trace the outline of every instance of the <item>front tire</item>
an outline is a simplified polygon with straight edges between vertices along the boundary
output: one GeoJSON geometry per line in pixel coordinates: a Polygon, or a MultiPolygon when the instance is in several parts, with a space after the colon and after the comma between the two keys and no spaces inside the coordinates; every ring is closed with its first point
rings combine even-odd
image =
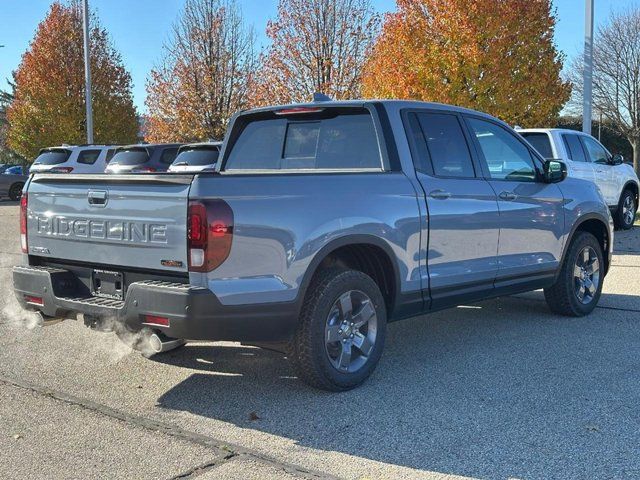
{"type": "Polygon", "coordinates": [[[580,317],[591,313],[597,305],[601,294],[604,277],[604,262],[602,249],[596,238],[588,232],[581,231],[576,233],[569,247],[559,274],[554,285],[544,290],[545,298],[549,307],[553,312],[567,316],[580,317]]]}
{"type": "Polygon", "coordinates": [[[9,198],[13,201],[15,201],[19,200],[22,194],[22,190],[24,185],[23,183],[15,183],[11,185],[11,186],[8,193],[9,198]]]}
{"type": "Polygon", "coordinates": [[[621,196],[618,207],[614,215],[614,221],[616,228],[623,230],[627,230],[633,227],[635,220],[636,210],[637,212],[636,198],[635,194],[630,190],[624,190],[621,196]]]}
{"type": "Polygon", "coordinates": [[[299,325],[290,346],[291,359],[300,379],[316,388],[332,391],[343,391],[351,389],[363,383],[374,370],[382,354],[386,335],[386,306],[378,285],[367,275],[359,271],[335,269],[331,268],[321,272],[310,286],[303,305],[299,325]]]}

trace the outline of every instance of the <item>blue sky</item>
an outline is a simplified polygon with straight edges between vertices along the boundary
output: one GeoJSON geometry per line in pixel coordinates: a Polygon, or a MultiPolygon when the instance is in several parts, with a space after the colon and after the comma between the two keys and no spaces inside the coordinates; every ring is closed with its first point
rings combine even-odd
{"type": "MultiPolygon", "coordinates": [[[[102,23],[109,31],[116,48],[121,52],[126,66],[132,74],[134,85],[134,100],[139,110],[144,110],[145,80],[149,71],[160,59],[162,44],[167,40],[170,29],[185,0],[89,0],[91,7],[97,11],[102,23]]],[[[0,90],[8,87],[6,80],[18,65],[22,55],[27,48],[37,25],[46,16],[51,0],[5,0],[0,25],[0,53],[0,90]]],[[[584,0],[553,0],[558,13],[556,44],[569,57],[573,57],[580,50],[584,32],[584,0]]],[[[276,0],[238,0],[248,23],[253,24],[261,44],[266,42],[264,32],[267,20],[276,14],[276,0]]],[[[611,11],[618,11],[639,4],[640,0],[595,0],[596,10],[595,20],[596,26],[606,20],[611,11]]],[[[395,10],[395,0],[373,0],[375,7],[381,12],[395,10]]]]}

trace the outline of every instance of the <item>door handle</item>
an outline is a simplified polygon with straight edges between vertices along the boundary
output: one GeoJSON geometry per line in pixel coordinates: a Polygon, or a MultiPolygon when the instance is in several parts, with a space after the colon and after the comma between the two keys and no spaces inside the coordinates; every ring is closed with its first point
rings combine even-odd
{"type": "Polygon", "coordinates": [[[499,194],[499,198],[502,200],[507,201],[512,201],[516,199],[517,195],[513,192],[508,191],[504,191],[499,194]]]}
{"type": "Polygon", "coordinates": [[[438,199],[443,199],[441,200],[447,199],[451,197],[451,193],[440,189],[430,191],[429,195],[431,198],[438,199]]]}

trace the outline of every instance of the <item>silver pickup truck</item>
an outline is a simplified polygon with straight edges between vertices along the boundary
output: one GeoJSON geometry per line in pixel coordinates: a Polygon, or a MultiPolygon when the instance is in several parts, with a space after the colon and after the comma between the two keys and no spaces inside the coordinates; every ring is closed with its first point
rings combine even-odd
{"type": "Polygon", "coordinates": [[[237,114],[230,124],[215,171],[193,174],[71,175],[37,174],[28,182],[21,203],[21,239],[25,265],[13,268],[15,293],[23,306],[56,317],[81,313],[90,324],[109,318],[135,332],[152,331],[159,351],[184,339],[240,341],[285,350],[302,380],[322,389],[343,390],[357,386],[371,374],[382,354],[387,322],[493,297],[542,288],[553,312],[581,317],[596,308],[611,256],[614,228],[609,210],[595,184],[567,176],[563,163],[544,159],[506,124],[486,114],[445,105],[402,101],[313,102],[251,110],[237,114]]]}

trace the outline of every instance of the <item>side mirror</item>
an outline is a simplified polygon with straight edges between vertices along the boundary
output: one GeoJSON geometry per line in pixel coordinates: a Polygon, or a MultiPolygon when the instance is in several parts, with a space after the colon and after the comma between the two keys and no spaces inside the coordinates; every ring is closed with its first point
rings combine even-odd
{"type": "Polygon", "coordinates": [[[623,164],[624,162],[624,157],[620,154],[614,154],[611,158],[609,162],[610,164],[614,166],[623,164]]]}
{"type": "Polygon", "coordinates": [[[544,178],[545,182],[550,183],[557,183],[563,181],[567,176],[567,168],[565,163],[557,160],[546,160],[543,167],[544,171],[544,178]]]}

